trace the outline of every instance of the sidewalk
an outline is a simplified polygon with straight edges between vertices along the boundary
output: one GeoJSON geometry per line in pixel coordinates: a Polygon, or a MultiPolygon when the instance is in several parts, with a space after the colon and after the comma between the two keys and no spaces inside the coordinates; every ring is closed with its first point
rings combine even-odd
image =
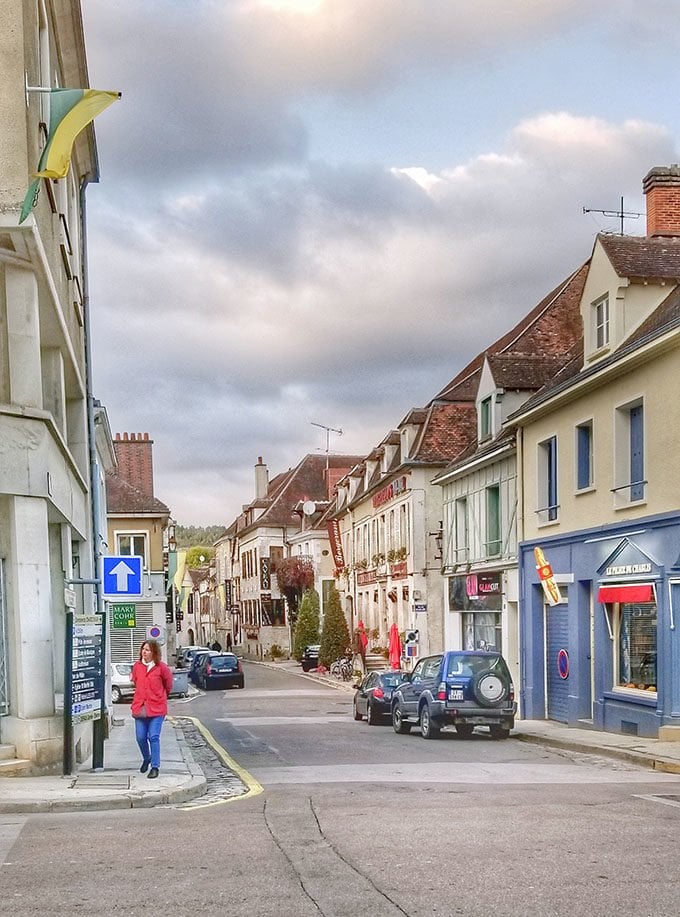
{"type": "Polygon", "coordinates": [[[139,772],[141,758],[135,739],[134,722],[127,708],[124,713],[116,716],[115,722],[122,725],[114,725],[104,747],[104,769],[94,772],[89,765],[80,766],[71,776],[11,777],[0,778],[0,813],[37,813],[153,807],[159,805],[184,802],[202,795],[206,791],[207,781],[201,770],[195,762],[180,730],[174,727],[170,718],[165,722],[161,735],[161,767],[159,777],[151,780],[139,772]]]}
{"type": "MultiPolygon", "coordinates": [[[[162,731],[161,769],[159,778],[151,781],[139,772],[140,758],[134,735],[134,724],[128,709],[124,709],[105,744],[104,770],[95,772],[84,765],[72,776],[18,777],[0,778],[0,813],[23,814],[148,807],[185,802],[203,795],[207,788],[207,780],[196,763],[180,729],[173,727],[171,717],[166,722],[162,731]]],[[[666,773],[680,774],[680,742],[666,742],[566,726],[552,721],[517,720],[511,738],[567,751],[610,757],[666,773]]],[[[322,683],[351,695],[354,687],[328,675],[304,673],[296,662],[287,661],[278,663],[254,663],[281,669],[305,679],[322,683]]]]}

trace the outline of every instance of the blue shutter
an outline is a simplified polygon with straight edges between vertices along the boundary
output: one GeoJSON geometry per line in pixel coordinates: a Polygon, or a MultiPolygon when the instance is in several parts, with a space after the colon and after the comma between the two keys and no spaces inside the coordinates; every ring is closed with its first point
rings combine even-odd
{"type": "Polygon", "coordinates": [[[592,482],[591,473],[591,453],[592,431],[590,425],[577,426],[577,486],[579,490],[590,486],[592,482]]]}
{"type": "Polygon", "coordinates": [[[629,415],[630,431],[630,500],[640,500],[644,498],[644,444],[644,416],[642,404],[630,409],[629,415]]]}

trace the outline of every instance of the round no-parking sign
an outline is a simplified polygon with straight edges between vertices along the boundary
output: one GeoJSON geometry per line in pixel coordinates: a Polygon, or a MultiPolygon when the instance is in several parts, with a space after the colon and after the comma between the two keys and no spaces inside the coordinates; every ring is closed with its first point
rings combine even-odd
{"type": "Polygon", "coordinates": [[[559,675],[562,679],[566,679],[569,674],[569,658],[568,653],[565,649],[561,649],[557,655],[557,666],[559,675]]]}
{"type": "Polygon", "coordinates": [[[146,628],[146,635],[147,639],[154,640],[160,644],[165,644],[165,628],[159,625],[151,625],[146,628]]]}

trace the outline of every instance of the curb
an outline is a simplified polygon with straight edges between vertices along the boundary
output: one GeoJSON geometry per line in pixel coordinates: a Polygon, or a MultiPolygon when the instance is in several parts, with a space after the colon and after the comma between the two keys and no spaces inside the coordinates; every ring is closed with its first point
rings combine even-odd
{"type": "Polygon", "coordinates": [[[196,763],[180,729],[175,729],[177,743],[190,776],[189,781],[172,789],[147,792],[129,792],[90,799],[59,799],[51,800],[30,799],[23,801],[0,801],[0,814],[40,814],[131,809],[144,809],[186,802],[204,795],[207,789],[207,780],[196,763]]]}
{"type": "Polygon", "coordinates": [[[513,732],[511,737],[522,741],[552,747],[567,751],[590,754],[622,760],[662,772],[676,774],[680,773],[680,762],[669,759],[653,757],[644,753],[607,746],[597,745],[582,741],[571,741],[519,732],[513,732]]]}

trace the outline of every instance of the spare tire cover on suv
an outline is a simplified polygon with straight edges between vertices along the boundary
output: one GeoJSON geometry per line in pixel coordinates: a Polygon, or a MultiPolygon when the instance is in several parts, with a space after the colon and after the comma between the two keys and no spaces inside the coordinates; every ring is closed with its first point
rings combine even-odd
{"type": "Polygon", "coordinates": [[[471,690],[480,705],[487,707],[495,707],[500,705],[507,699],[509,691],[509,687],[505,679],[500,675],[490,670],[476,674],[473,678],[471,684],[471,690]]]}

